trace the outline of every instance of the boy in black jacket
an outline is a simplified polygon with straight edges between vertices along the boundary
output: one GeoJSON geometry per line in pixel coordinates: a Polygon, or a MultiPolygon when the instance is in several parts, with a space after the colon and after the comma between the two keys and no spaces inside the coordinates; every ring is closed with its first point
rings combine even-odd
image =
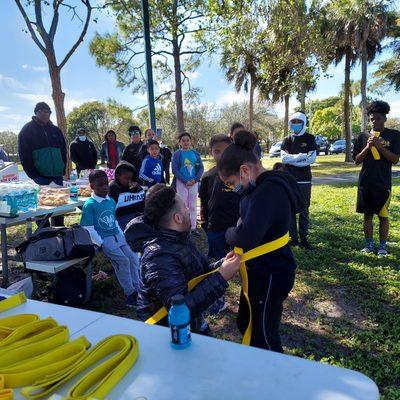
{"type": "Polygon", "coordinates": [[[91,140],[87,137],[86,132],[84,128],[79,128],[77,131],[77,136],[74,141],[70,145],[70,155],[71,161],[75,163],[78,175],[81,171],[89,169],[95,169],[98,159],[98,155],[95,146],[91,140]]]}
{"type": "MultiPolygon", "coordinates": [[[[228,228],[236,225],[239,218],[239,204],[240,196],[225,185],[218,176],[218,171],[216,166],[205,173],[201,180],[199,194],[201,205],[201,215],[203,222],[202,226],[207,235],[209,247],[208,258],[217,261],[224,257],[229,251],[229,246],[225,239],[225,233],[228,228]]],[[[217,164],[223,152],[232,142],[229,136],[223,134],[213,135],[210,141],[210,152],[217,164]]],[[[224,298],[222,297],[215,302],[208,310],[209,313],[215,315],[223,311],[226,307],[224,298]]]]}
{"type": "Polygon", "coordinates": [[[121,161],[117,166],[115,170],[115,179],[110,184],[110,190],[109,195],[116,203],[116,218],[122,230],[124,230],[127,224],[133,219],[143,213],[144,207],[145,193],[141,186],[136,181],[138,178],[136,170],[132,165],[125,161],[121,161]]]}

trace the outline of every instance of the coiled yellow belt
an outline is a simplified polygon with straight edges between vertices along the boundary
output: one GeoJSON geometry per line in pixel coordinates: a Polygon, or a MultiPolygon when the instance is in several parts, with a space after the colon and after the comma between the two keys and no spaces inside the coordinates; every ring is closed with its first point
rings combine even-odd
{"type": "MultiPolygon", "coordinates": [[[[380,160],[380,154],[376,147],[374,146],[371,147],[371,152],[373,156],[374,159],[376,160],[380,160]]],[[[374,131],[374,136],[378,138],[380,136],[380,132],[374,131]]]]}
{"type": "MultiPolygon", "coordinates": [[[[235,247],[234,252],[242,256],[241,259],[240,273],[242,281],[242,291],[248,305],[249,311],[249,322],[242,340],[242,344],[246,345],[250,344],[252,329],[252,312],[251,305],[248,293],[248,278],[246,262],[250,260],[275,251],[287,245],[290,239],[288,231],[285,235],[273,241],[269,242],[243,253],[243,249],[235,247]]],[[[167,316],[168,312],[166,308],[162,307],[158,311],[145,321],[147,324],[155,324],[167,316]]],[[[217,269],[204,274],[203,274],[189,281],[188,286],[188,290],[189,292],[198,284],[208,276],[218,271],[217,269]]]]}

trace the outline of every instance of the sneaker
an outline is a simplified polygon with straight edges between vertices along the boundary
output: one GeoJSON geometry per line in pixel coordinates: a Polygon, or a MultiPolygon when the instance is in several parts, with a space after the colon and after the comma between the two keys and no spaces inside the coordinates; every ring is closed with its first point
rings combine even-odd
{"type": "Polygon", "coordinates": [[[368,247],[366,247],[362,249],[361,252],[361,253],[366,254],[373,254],[374,252],[374,248],[368,247]]]}
{"type": "Polygon", "coordinates": [[[207,322],[203,316],[201,318],[201,325],[199,334],[206,336],[210,336],[211,334],[211,330],[207,322]]]}
{"type": "Polygon", "coordinates": [[[379,249],[377,253],[378,258],[383,258],[387,257],[389,253],[386,248],[383,247],[379,248],[379,249]]]}
{"type": "Polygon", "coordinates": [[[138,294],[137,292],[133,292],[133,293],[126,297],[126,304],[128,307],[132,307],[132,308],[137,306],[137,300],[138,294]]]}
{"type": "Polygon", "coordinates": [[[222,297],[217,300],[208,308],[207,313],[210,315],[217,315],[224,311],[227,307],[227,303],[225,301],[224,297],[222,297]]]}
{"type": "Polygon", "coordinates": [[[304,248],[306,250],[313,250],[313,248],[309,242],[305,239],[300,242],[300,247],[304,248]]]}

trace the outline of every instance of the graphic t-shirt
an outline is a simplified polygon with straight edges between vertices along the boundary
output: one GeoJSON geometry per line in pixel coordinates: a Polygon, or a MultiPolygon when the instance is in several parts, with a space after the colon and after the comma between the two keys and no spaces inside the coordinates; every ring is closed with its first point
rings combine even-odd
{"type": "Polygon", "coordinates": [[[83,207],[80,225],[83,226],[93,226],[102,239],[109,236],[117,235],[119,232],[115,214],[116,204],[114,200],[108,197],[103,201],[99,202],[93,198],[89,198],[85,203],[83,207]]]}
{"type": "MultiPolygon", "coordinates": [[[[370,150],[363,161],[359,177],[359,186],[386,190],[390,190],[392,185],[392,163],[381,154],[379,160],[375,160],[370,150]]],[[[385,128],[381,133],[378,140],[390,151],[395,154],[400,155],[400,131],[385,128]]],[[[366,147],[369,136],[367,133],[361,133],[356,140],[353,152],[353,159],[366,147]]]]}
{"type": "MultiPolygon", "coordinates": [[[[306,132],[300,136],[290,135],[284,139],[281,146],[281,150],[285,151],[290,154],[298,154],[302,153],[306,154],[311,151],[316,151],[317,149],[316,141],[314,136],[306,132]]],[[[285,165],[287,171],[293,175],[296,178],[297,182],[310,182],[312,178],[311,169],[310,165],[302,167],[297,167],[293,165],[285,165]]]]}
{"type": "Polygon", "coordinates": [[[192,150],[182,150],[181,149],[179,170],[186,180],[190,180],[195,178],[197,173],[196,170],[197,160],[196,153],[192,150]]]}
{"type": "Polygon", "coordinates": [[[122,186],[115,180],[110,183],[110,191],[109,195],[116,203],[116,213],[117,217],[127,215],[131,215],[136,216],[143,213],[144,207],[145,193],[143,189],[137,184],[133,184],[133,186],[127,188],[122,186]]]}

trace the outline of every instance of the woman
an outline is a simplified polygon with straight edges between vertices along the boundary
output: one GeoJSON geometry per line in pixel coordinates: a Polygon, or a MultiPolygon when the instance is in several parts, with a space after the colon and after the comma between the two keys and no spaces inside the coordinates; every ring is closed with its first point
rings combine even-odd
{"type": "Polygon", "coordinates": [[[101,163],[107,162],[107,167],[111,169],[115,169],[121,159],[125,146],[122,142],[116,140],[116,133],[112,130],[108,130],[105,136],[105,140],[102,144],[100,154],[101,159],[101,163]]]}
{"type": "MultiPolygon", "coordinates": [[[[288,244],[289,238],[288,233],[292,214],[300,211],[303,206],[303,201],[295,180],[287,173],[283,171],[266,171],[254,151],[256,140],[255,135],[242,129],[234,135],[232,144],[227,147],[217,165],[219,175],[226,185],[236,192],[243,195],[240,205],[240,218],[236,227],[229,228],[226,233],[226,240],[229,245],[242,248],[244,253],[267,243],[278,240],[280,244],[276,250],[259,256],[247,262],[248,288],[253,321],[250,341],[250,345],[279,352],[283,352],[279,331],[279,327],[283,308],[283,304],[294,284],[296,264],[293,254],[288,244]]],[[[237,323],[240,330],[243,334],[249,323],[249,312],[247,303],[242,291],[237,323]]]]}

